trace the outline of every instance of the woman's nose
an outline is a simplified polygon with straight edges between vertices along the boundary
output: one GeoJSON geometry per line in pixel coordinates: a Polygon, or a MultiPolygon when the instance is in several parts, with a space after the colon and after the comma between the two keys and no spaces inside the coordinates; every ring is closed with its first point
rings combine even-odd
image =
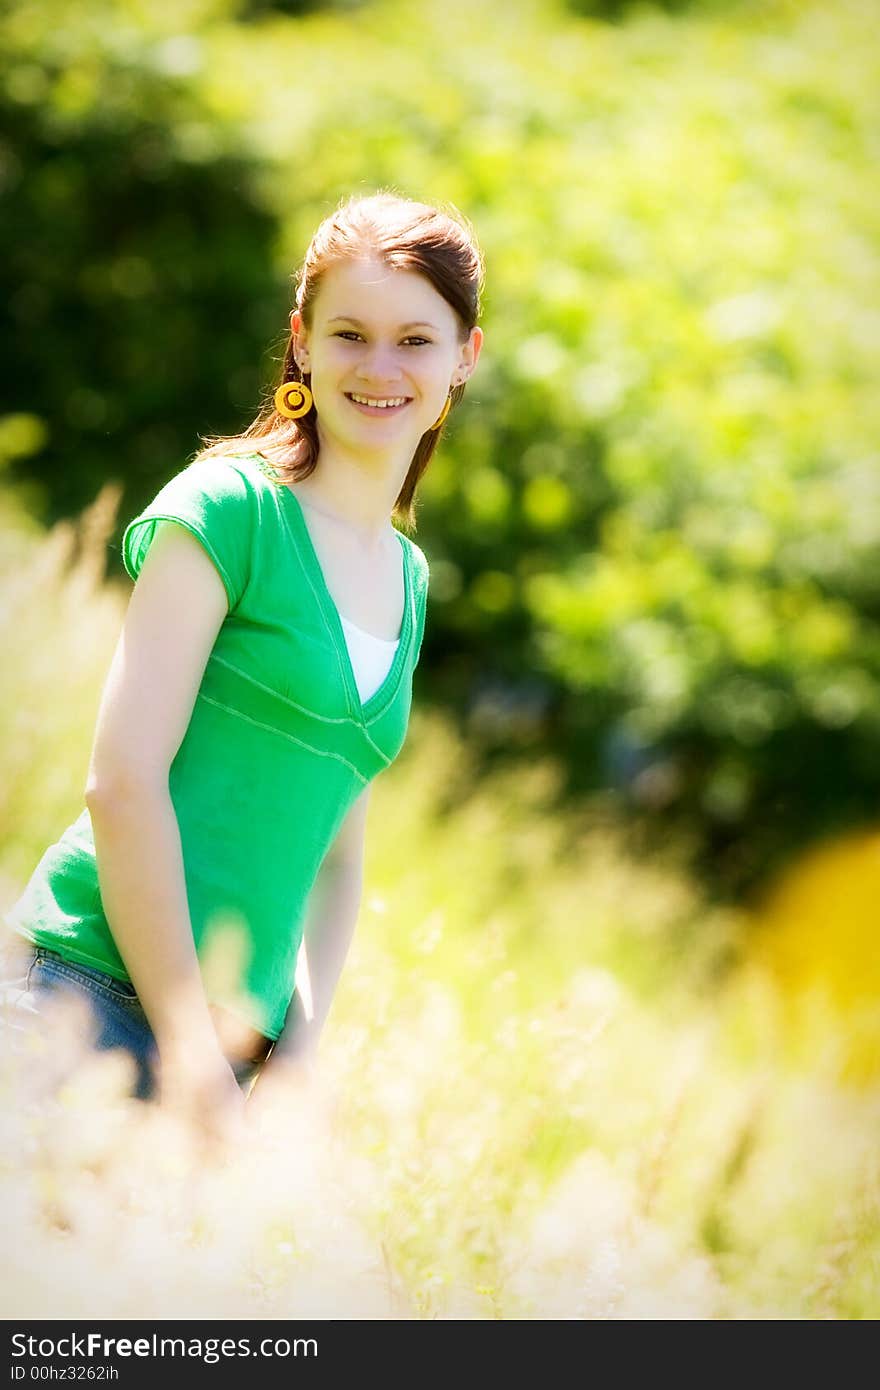
{"type": "Polygon", "coordinates": [[[377,344],[368,348],[360,358],[358,366],[358,375],[363,379],[386,383],[394,382],[398,379],[400,374],[398,361],[393,348],[377,344]]]}

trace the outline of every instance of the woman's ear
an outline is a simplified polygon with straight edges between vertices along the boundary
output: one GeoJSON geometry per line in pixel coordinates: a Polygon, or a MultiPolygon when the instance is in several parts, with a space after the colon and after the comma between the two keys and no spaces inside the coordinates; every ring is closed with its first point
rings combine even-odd
{"type": "Polygon", "coordinates": [[[290,328],[295,341],[295,355],[301,371],[307,371],[308,349],[308,333],[299,309],[293,309],[290,315],[290,328]]]}
{"type": "Polygon", "coordinates": [[[476,366],[482,348],[484,335],[482,329],[476,326],[471,331],[466,342],[462,346],[458,365],[465,370],[467,378],[471,375],[476,366]]]}

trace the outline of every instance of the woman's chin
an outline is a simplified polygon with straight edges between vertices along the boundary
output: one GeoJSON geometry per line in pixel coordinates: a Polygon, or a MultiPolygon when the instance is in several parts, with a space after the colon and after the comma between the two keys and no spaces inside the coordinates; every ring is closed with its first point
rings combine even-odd
{"type": "Polygon", "coordinates": [[[413,454],[426,430],[420,430],[417,423],[414,429],[412,419],[406,426],[402,422],[365,420],[359,428],[349,426],[344,432],[340,431],[335,437],[350,448],[366,453],[386,453],[390,450],[413,454]]]}

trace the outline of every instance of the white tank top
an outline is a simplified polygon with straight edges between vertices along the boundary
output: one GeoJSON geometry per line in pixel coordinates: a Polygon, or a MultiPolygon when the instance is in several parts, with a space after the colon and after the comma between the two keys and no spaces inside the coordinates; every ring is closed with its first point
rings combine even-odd
{"type": "Polygon", "coordinates": [[[340,614],[341,621],[361,702],[365,703],[380,687],[388,674],[400,639],[393,640],[379,638],[365,631],[340,614]]]}

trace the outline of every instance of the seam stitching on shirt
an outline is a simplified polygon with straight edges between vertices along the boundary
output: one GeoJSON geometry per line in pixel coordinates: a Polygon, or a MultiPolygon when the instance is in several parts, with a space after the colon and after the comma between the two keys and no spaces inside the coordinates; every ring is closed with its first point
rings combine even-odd
{"type": "MultiPolygon", "coordinates": [[[[391,763],[391,760],[375,742],[365,727],[366,723],[372,723],[377,716],[372,716],[369,721],[359,721],[349,716],[327,716],[311,711],[252,676],[226,659],[212,653],[210,659],[226,667],[257,687],[273,695],[286,704],[318,720],[332,724],[350,724],[363,734],[370,746],[388,767],[391,763]]],[[[398,686],[394,699],[400,691],[398,686]]],[[[381,715],[390,705],[386,705],[381,715]]]]}
{"type": "Polygon", "coordinates": [[[257,727],[293,742],[319,756],[328,757],[341,762],[346,766],[366,785],[368,781],[354,764],[340,754],[331,751],[317,748],[291,734],[252,718],[199,691],[199,698],[233,716],[241,719],[257,727]]]}
{"type": "MultiPolygon", "coordinates": [[[[409,595],[410,625],[409,657],[410,663],[415,647],[415,637],[417,630],[416,622],[417,612],[415,584],[411,582],[409,595]]],[[[397,688],[382,707],[368,718],[363,720],[364,727],[366,732],[369,726],[385,715],[387,711],[393,703],[399,690],[399,683],[397,688]]],[[[410,545],[408,537],[402,536],[404,543],[410,545]]],[[[370,738],[371,746],[376,746],[370,738]]],[[[368,740],[370,737],[368,731],[367,733],[368,740]]],[[[376,752],[382,752],[378,748],[376,752]]]]}
{"type": "MultiPolygon", "coordinates": [[[[396,699],[400,684],[399,680],[384,705],[367,718],[363,713],[363,701],[359,716],[355,716],[352,721],[364,730],[369,742],[384,759],[384,756],[372,741],[367,731],[368,726],[384,716],[396,699]]],[[[284,507],[279,510],[293,542],[293,547],[302,570],[317,602],[323,614],[324,608],[307,568],[284,507]]],[[[330,635],[344,687],[348,696],[348,680],[335,636],[330,635]]],[[[410,616],[412,620],[412,608],[414,601],[413,587],[410,583],[410,616]]],[[[409,648],[412,652],[412,636],[413,630],[411,626],[409,648]]],[[[393,660],[398,660],[396,652],[393,660]]],[[[406,544],[407,538],[401,537],[406,544]]],[[[385,757],[386,764],[390,761],[385,757]]]]}
{"type": "MultiPolygon", "coordinates": [[[[324,607],[306,566],[305,562],[285,509],[281,507],[279,511],[290,536],[298,561],[315,599],[323,615],[324,607]]],[[[350,700],[348,681],[335,637],[331,633],[331,641],[342,681],[346,693],[346,697],[350,700]]]]}
{"type": "Polygon", "coordinates": [[[273,695],[280,700],[291,707],[310,716],[314,719],[333,724],[349,723],[359,727],[358,722],[351,715],[339,716],[327,716],[311,710],[295,701],[272,687],[260,681],[241,668],[225,658],[219,656],[212,652],[209,659],[224,666],[262,690],[273,695]]]}
{"type": "MultiPolygon", "coordinates": [[[[170,512],[161,512],[151,511],[147,508],[147,515],[142,514],[131,521],[127,530],[143,525],[152,524],[155,533],[155,524],[160,520],[169,520],[182,526],[200,542],[213,561],[223,581],[230,609],[236,605],[238,600],[232,580],[212,541],[192,522],[186,517],[170,512]]],[[[139,575],[145,557],[142,553],[143,539],[138,542],[138,557],[141,563],[137,566],[139,575]]],[[[155,537],[151,536],[149,549],[155,537]]]]}
{"type": "Polygon", "coordinates": [[[390,766],[391,761],[382,750],[375,742],[371,736],[365,724],[361,727],[366,740],[370,746],[382,760],[386,766],[390,766]]]}

